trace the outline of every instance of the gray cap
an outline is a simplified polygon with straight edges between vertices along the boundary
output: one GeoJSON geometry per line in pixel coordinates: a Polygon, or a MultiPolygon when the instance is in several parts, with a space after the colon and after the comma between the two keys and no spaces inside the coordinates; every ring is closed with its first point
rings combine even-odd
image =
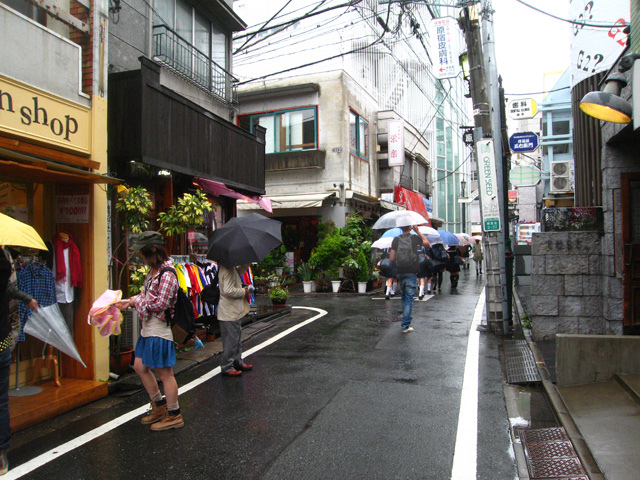
{"type": "Polygon", "coordinates": [[[133,251],[141,251],[144,247],[152,245],[164,245],[164,239],[162,235],[158,232],[154,231],[145,231],[138,235],[132,246],[129,248],[133,251]]]}

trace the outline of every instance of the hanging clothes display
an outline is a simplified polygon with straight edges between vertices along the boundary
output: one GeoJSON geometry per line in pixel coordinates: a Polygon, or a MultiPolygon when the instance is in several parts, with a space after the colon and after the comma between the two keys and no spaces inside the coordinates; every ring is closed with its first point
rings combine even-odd
{"type": "Polygon", "coordinates": [[[74,308],[73,304],[75,297],[74,287],[82,287],[82,273],[79,249],[70,234],[64,232],[60,232],[52,238],[53,250],[53,262],[52,269],[55,275],[56,298],[63,316],[72,335],[74,334],[74,308]]]}
{"type": "MultiPolygon", "coordinates": [[[[56,293],[54,276],[51,270],[38,260],[34,260],[33,262],[26,265],[17,274],[18,289],[32,296],[42,308],[56,303],[56,293]]],[[[24,331],[24,326],[31,314],[31,310],[25,305],[21,303],[19,306],[21,327],[18,341],[25,341],[24,331]]]]}

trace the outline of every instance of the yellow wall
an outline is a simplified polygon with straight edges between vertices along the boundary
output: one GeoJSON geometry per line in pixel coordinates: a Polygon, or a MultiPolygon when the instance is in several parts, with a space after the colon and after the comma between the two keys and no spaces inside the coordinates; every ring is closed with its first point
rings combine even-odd
{"type": "MultiPolygon", "coordinates": [[[[94,261],[93,272],[93,287],[92,298],[97,299],[108,287],[108,261],[107,254],[108,250],[107,241],[107,188],[111,188],[103,184],[94,185],[93,223],[93,257],[94,261]]],[[[107,173],[107,99],[100,96],[94,95],[92,99],[92,160],[100,162],[101,167],[99,173],[107,173]]],[[[95,348],[94,353],[95,366],[94,379],[100,381],[107,381],[109,373],[109,337],[102,337],[96,328],[92,328],[95,348]]]]}

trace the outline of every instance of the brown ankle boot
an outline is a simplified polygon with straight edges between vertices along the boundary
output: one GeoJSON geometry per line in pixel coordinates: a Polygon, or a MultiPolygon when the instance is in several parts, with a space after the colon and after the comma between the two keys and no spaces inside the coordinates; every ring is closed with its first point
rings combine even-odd
{"type": "Polygon", "coordinates": [[[165,411],[165,413],[161,420],[155,423],[150,427],[151,431],[160,431],[180,428],[184,426],[184,421],[182,415],[179,413],[175,415],[170,415],[168,411],[165,411]]]}
{"type": "Polygon", "coordinates": [[[166,402],[159,406],[155,402],[151,402],[151,409],[149,412],[149,414],[141,419],[141,422],[143,425],[152,424],[161,420],[167,411],[167,407],[166,402]]]}

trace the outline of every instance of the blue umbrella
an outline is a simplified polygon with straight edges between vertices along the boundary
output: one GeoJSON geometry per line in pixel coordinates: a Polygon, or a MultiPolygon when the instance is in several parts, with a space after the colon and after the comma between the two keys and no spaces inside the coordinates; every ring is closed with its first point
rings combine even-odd
{"type": "Polygon", "coordinates": [[[444,243],[448,245],[458,245],[459,241],[457,237],[452,233],[446,230],[438,230],[438,232],[444,243]]]}
{"type": "Polygon", "coordinates": [[[402,229],[398,227],[396,227],[388,230],[384,232],[380,238],[396,237],[402,234],[402,229]]]}

